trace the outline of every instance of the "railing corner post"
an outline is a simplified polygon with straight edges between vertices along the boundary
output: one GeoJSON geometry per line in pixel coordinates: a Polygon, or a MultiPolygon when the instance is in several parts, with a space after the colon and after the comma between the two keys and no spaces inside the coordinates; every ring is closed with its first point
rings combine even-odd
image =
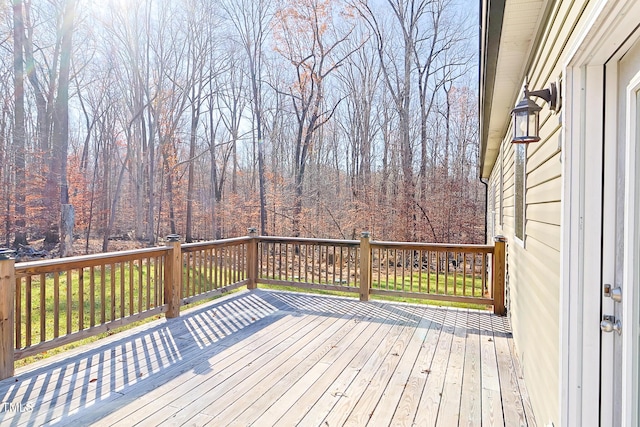
{"type": "Polygon", "coordinates": [[[247,257],[247,270],[248,280],[247,289],[257,289],[258,271],[258,240],[257,229],[254,227],[249,227],[248,230],[248,234],[251,239],[248,244],[247,257]]]}
{"type": "Polygon", "coordinates": [[[371,279],[371,256],[370,233],[365,231],[361,233],[360,246],[360,301],[369,301],[370,297],[371,279]]]}
{"type": "Polygon", "coordinates": [[[8,249],[0,249],[0,380],[14,376],[14,357],[15,345],[14,341],[15,321],[15,260],[13,257],[13,251],[8,249]]]}
{"type": "Polygon", "coordinates": [[[179,316],[180,310],[180,303],[182,283],[182,257],[180,236],[176,234],[171,234],[166,237],[166,246],[171,249],[167,257],[167,261],[165,265],[164,280],[164,301],[166,305],[166,318],[174,318],[179,316]]]}
{"type": "Polygon", "coordinates": [[[503,236],[495,236],[495,242],[493,258],[492,280],[493,290],[492,295],[494,302],[494,314],[501,315],[506,315],[505,298],[505,287],[506,265],[506,245],[507,239],[503,236]]]}

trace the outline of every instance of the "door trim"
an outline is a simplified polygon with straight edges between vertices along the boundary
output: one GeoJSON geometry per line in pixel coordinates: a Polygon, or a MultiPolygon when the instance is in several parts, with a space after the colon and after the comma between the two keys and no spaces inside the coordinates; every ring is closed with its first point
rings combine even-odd
{"type": "Polygon", "coordinates": [[[627,125],[625,146],[625,220],[623,290],[624,296],[622,322],[623,326],[622,365],[622,372],[628,374],[622,376],[622,417],[623,425],[637,425],[639,420],[638,415],[638,342],[637,337],[639,325],[638,314],[638,285],[636,281],[640,278],[640,250],[639,246],[640,236],[639,224],[640,216],[640,186],[638,182],[640,175],[638,165],[640,150],[638,150],[640,126],[638,114],[638,103],[640,99],[640,71],[631,81],[626,89],[627,95],[627,116],[626,121],[627,125]]]}
{"type": "Polygon", "coordinates": [[[602,219],[604,202],[603,197],[604,161],[609,161],[603,150],[604,138],[611,134],[611,123],[605,122],[605,103],[607,115],[612,114],[608,100],[604,99],[605,85],[616,83],[615,73],[605,72],[607,62],[619,59],[625,50],[620,48],[631,41],[627,38],[637,24],[637,18],[640,14],[640,5],[634,0],[605,1],[597,0],[590,6],[580,30],[571,44],[564,65],[565,85],[562,140],[562,209],[560,317],[560,396],[561,426],[597,425],[601,419],[612,419],[610,411],[602,401],[610,396],[612,384],[601,384],[599,367],[604,363],[612,363],[613,354],[601,353],[602,348],[614,348],[605,342],[613,337],[601,337],[599,326],[602,313],[602,275],[608,273],[602,269],[602,252],[609,249],[602,246],[602,219]]]}

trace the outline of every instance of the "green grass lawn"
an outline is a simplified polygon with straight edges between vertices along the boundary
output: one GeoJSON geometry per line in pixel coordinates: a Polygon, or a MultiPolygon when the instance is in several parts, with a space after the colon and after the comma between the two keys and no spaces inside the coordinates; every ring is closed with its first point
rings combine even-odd
{"type": "Polygon", "coordinates": [[[379,274],[374,273],[372,283],[372,289],[385,289],[399,291],[453,295],[475,297],[484,297],[484,291],[482,281],[480,277],[459,272],[456,274],[450,271],[448,275],[441,273],[437,275],[433,272],[429,273],[423,272],[415,272],[409,276],[398,276],[379,274]]]}
{"type": "MultiPolygon", "coordinates": [[[[74,270],[70,273],[37,275],[31,277],[30,281],[23,279],[18,300],[21,306],[20,323],[16,326],[20,335],[19,349],[88,328],[143,312],[163,304],[162,280],[157,280],[162,273],[162,268],[151,260],[136,260],[102,266],[74,270]],[[28,323],[27,310],[31,311],[31,319],[28,323]],[[59,315],[56,320],[54,315],[57,306],[59,315]],[[30,345],[26,340],[30,336],[30,345]]],[[[472,293],[472,279],[470,275],[457,274],[439,275],[417,272],[405,277],[380,275],[374,271],[372,288],[424,293],[431,293],[482,297],[483,293],[481,281],[476,278],[476,286],[472,293]]],[[[241,278],[240,272],[193,263],[184,267],[182,298],[195,295],[226,286],[241,278]]],[[[33,356],[17,361],[16,367],[89,343],[129,328],[163,317],[161,313],[151,317],[33,356]]],[[[414,303],[427,303],[436,305],[486,309],[484,305],[461,303],[386,295],[372,295],[373,299],[414,303]]],[[[329,285],[339,285],[353,288],[355,292],[346,292],[317,289],[304,289],[305,292],[355,297],[359,292],[358,283],[351,277],[329,285]]],[[[291,290],[300,291],[295,285],[287,286],[259,285],[267,289],[291,290]]],[[[197,305],[219,297],[219,295],[193,304],[197,305]]],[[[303,279],[290,276],[288,280],[299,281],[303,279]]],[[[315,281],[320,284],[318,276],[315,281]]]]}
{"type": "MultiPolygon", "coordinates": [[[[16,327],[21,339],[17,347],[22,348],[98,325],[123,318],[152,309],[163,304],[162,280],[156,280],[162,273],[162,269],[151,262],[141,262],[137,261],[73,270],[71,273],[36,275],[27,280],[23,279],[20,288],[20,295],[16,295],[16,302],[21,308],[16,327]],[[26,312],[31,312],[30,322],[26,312]],[[56,319],[56,306],[58,315],[56,319]]],[[[216,275],[205,271],[203,266],[184,268],[183,277],[183,297],[195,295],[231,284],[230,280],[239,276],[227,269],[218,270],[216,275]]],[[[161,313],[148,318],[66,345],[17,361],[16,367],[89,343],[129,328],[163,317],[161,313]]],[[[184,309],[221,297],[217,296],[183,306],[184,309]]]]}

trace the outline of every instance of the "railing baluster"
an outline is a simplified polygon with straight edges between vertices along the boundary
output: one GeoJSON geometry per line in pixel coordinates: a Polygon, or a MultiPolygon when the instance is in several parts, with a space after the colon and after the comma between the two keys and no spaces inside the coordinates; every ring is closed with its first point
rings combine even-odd
{"type": "Polygon", "coordinates": [[[471,274],[472,286],[473,288],[472,295],[476,296],[476,255],[472,253],[472,259],[471,274]]]}
{"type": "Polygon", "coordinates": [[[237,245],[233,245],[230,249],[231,253],[231,262],[232,266],[231,275],[231,283],[229,284],[235,283],[237,280],[237,270],[238,262],[237,251],[238,247],[237,245]]]}
{"type": "Polygon", "coordinates": [[[110,300],[111,321],[114,321],[116,317],[116,267],[113,262],[110,266],[110,279],[111,291],[110,300]]]}
{"type": "MultiPolygon", "coordinates": [[[[247,277],[247,251],[248,245],[244,244],[245,245],[241,245],[241,259],[240,276],[240,280],[245,280],[247,277]]],[[[260,276],[259,271],[256,271],[256,279],[260,276]]],[[[259,263],[257,259],[253,261],[255,265],[256,264],[259,263]]],[[[258,245],[257,241],[255,245],[258,245]]]]}
{"type": "Polygon", "coordinates": [[[209,274],[209,262],[208,249],[202,249],[201,253],[202,253],[203,272],[202,273],[202,285],[200,293],[208,292],[210,287],[209,274]]]}
{"type": "Polygon", "coordinates": [[[144,288],[143,283],[143,261],[141,258],[137,260],[138,268],[138,313],[141,313],[143,310],[144,288]]]}
{"type": "Polygon", "coordinates": [[[229,285],[231,283],[231,279],[232,275],[231,272],[232,264],[231,251],[229,247],[225,247],[225,252],[226,272],[226,281],[225,285],[229,285]]]}
{"type": "Polygon", "coordinates": [[[151,259],[150,257],[146,257],[146,265],[145,263],[146,269],[146,310],[148,310],[152,307],[151,300],[151,282],[150,284],[151,276],[150,278],[151,259]]]}
{"type": "MultiPolygon", "coordinates": [[[[453,294],[456,295],[458,294],[457,290],[458,286],[457,273],[459,264],[458,259],[458,253],[454,251],[453,254],[453,258],[454,262],[452,264],[454,270],[453,287],[453,294]]],[[[462,291],[462,295],[464,295],[464,288],[462,291]]]]}
{"type": "Polygon", "coordinates": [[[82,267],[78,269],[78,326],[78,330],[84,330],[84,270],[82,267]]]}
{"type": "Polygon", "coordinates": [[[393,290],[397,290],[397,281],[398,283],[397,276],[397,250],[393,250],[392,253],[393,253],[392,258],[393,256],[393,290]]]}
{"type": "MultiPolygon", "coordinates": [[[[263,278],[263,269],[264,264],[263,260],[264,252],[264,242],[256,242],[257,248],[257,260],[255,261],[257,264],[257,269],[256,276],[257,274],[256,280],[263,278]]],[[[248,246],[245,250],[245,262],[247,266],[244,270],[248,272],[249,253],[248,246]]]]}
{"type": "Polygon", "coordinates": [[[337,261],[336,254],[336,248],[334,245],[332,248],[332,264],[331,262],[332,268],[332,282],[330,283],[335,284],[336,282],[336,265],[337,261]]]}
{"type": "Polygon", "coordinates": [[[419,257],[417,262],[418,266],[418,292],[422,293],[422,286],[423,272],[422,274],[423,266],[423,250],[419,250],[418,254],[418,258],[419,257]]]}
{"type": "Polygon", "coordinates": [[[46,282],[46,278],[45,274],[40,274],[40,303],[39,307],[40,311],[40,342],[46,341],[46,282]]]}
{"type": "Polygon", "coordinates": [[[154,302],[152,306],[157,307],[161,305],[160,292],[161,286],[159,280],[159,262],[160,262],[158,257],[153,257],[153,290],[154,302]]]}
{"type": "Polygon", "coordinates": [[[100,298],[101,308],[100,312],[101,316],[101,324],[105,323],[106,319],[106,268],[105,264],[100,264],[100,298]]]}
{"type": "Polygon", "coordinates": [[[66,333],[70,334],[72,330],[72,315],[73,311],[72,308],[73,304],[72,299],[72,277],[71,270],[66,270],[66,298],[67,302],[66,313],[66,333]]]}
{"type": "Polygon", "coordinates": [[[27,347],[31,345],[32,335],[32,312],[33,314],[32,305],[32,277],[28,276],[26,279],[25,288],[25,300],[26,304],[25,321],[26,337],[26,341],[25,346],[27,347]]]}
{"type": "Polygon", "coordinates": [[[462,277],[463,285],[463,289],[465,296],[468,292],[467,283],[467,263],[468,255],[465,251],[465,253],[462,253],[463,258],[462,267],[462,271],[463,279],[462,277]]]}
{"type": "Polygon", "coordinates": [[[289,280],[289,257],[291,253],[292,255],[293,249],[291,244],[285,243],[284,246],[284,280],[287,281],[289,280]]]}
{"type": "Polygon", "coordinates": [[[438,250],[434,250],[434,272],[435,280],[434,278],[435,290],[434,294],[439,294],[440,292],[439,287],[440,289],[440,274],[441,270],[440,263],[440,251],[438,250]]]}
{"type": "Polygon", "coordinates": [[[21,278],[16,277],[15,284],[15,305],[14,309],[15,313],[14,315],[15,321],[15,348],[22,348],[22,284],[23,282],[21,278]]]}
{"type": "Polygon", "coordinates": [[[59,336],[59,328],[60,306],[60,301],[59,294],[60,290],[59,285],[59,272],[53,272],[53,281],[54,285],[53,289],[54,297],[54,309],[53,318],[54,326],[53,337],[56,338],[59,336]]]}
{"type": "Polygon", "coordinates": [[[200,284],[199,294],[206,292],[208,287],[207,280],[208,275],[207,268],[207,253],[206,249],[204,249],[200,251],[200,255],[201,273],[200,275],[201,279],[200,284]]]}
{"type": "Polygon", "coordinates": [[[157,306],[159,307],[163,305],[164,297],[164,271],[166,262],[165,261],[165,257],[159,257],[158,262],[156,273],[157,291],[157,306]]]}
{"type": "Polygon", "coordinates": [[[120,317],[123,318],[125,317],[125,282],[124,265],[124,261],[119,263],[120,271],[120,317]]]}
{"type": "Polygon", "coordinates": [[[317,245],[313,244],[312,247],[311,272],[311,283],[315,283],[315,257],[317,249],[317,245]]]}
{"type": "Polygon", "coordinates": [[[134,268],[135,268],[134,264],[132,260],[130,260],[129,263],[129,276],[128,274],[129,280],[129,315],[133,315],[135,310],[134,299],[134,268]]]}
{"type": "Polygon", "coordinates": [[[278,264],[278,279],[281,280],[282,280],[282,243],[279,244],[278,257],[279,257],[278,264]]]}
{"type": "Polygon", "coordinates": [[[487,254],[483,253],[482,256],[482,295],[483,297],[487,289],[487,254]]]}
{"type": "Polygon", "coordinates": [[[444,254],[445,258],[444,260],[445,278],[445,295],[450,293],[449,292],[449,284],[450,286],[449,279],[449,266],[450,254],[447,250],[444,254]]]}
{"type": "Polygon", "coordinates": [[[200,272],[199,267],[199,255],[198,251],[196,251],[191,253],[192,263],[192,268],[191,272],[192,276],[190,287],[186,288],[186,292],[184,296],[188,297],[192,296],[196,294],[196,288],[199,281],[200,272]]]}
{"type": "Polygon", "coordinates": [[[189,252],[183,255],[186,259],[186,283],[183,284],[181,291],[181,298],[184,298],[190,295],[192,292],[191,290],[193,285],[192,284],[195,280],[195,255],[193,252],[189,252]]]}
{"type": "Polygon", "coordinates": [[[90,327],[95,327],[95,269],[92,265],[89,272],[90,274],[90,303],[89,301],[90,307],[90,327]]]}
{"type": "Polygon", "coordinates": [[[223,277],[224,270],[223,265],[224,255],[224,248],[220,248],[218,249],[217,260],[217,265],[218,283],[218,287],[220,288],[224,286],[224,275],[223,277]]]}
{"type": "Polygon", "coordinates": [[[270,272],[270,267],[272,263],[271,260],[271,252],[272,242],[262,242],[262,256],[264,256],[264,260],[262,268],[264,269],[265,278],[270,279],[274,277],[270,272]]]}
{"type": "MultiPolygon", "coordinates": [[[[306,245],[300,245],[298,259],[297,265],[298,267],[298,281],[301,281],[302,274],[302,270],[301,269],[303,253],[306,261],[306,245]]],[[[306,278],[306,269],[305,270],[305,280],[306,278]]],[[[306,268],[306,263],[305,262],[305,266],[306,268]]]]}

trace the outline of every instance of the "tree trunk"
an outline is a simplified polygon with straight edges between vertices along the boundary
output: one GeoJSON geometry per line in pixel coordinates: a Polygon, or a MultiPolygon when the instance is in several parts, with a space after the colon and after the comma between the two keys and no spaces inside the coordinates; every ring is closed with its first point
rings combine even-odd
{"type": "Polygon", "coordinates": [[[14,239],[13,246],[17,248],[20,245],[27,245],[26,222],[26,188],[25,171],[26,167],[25,160],[25,121],[24,98],[24,75],[23,44],[24,26],[21,0],[13,0],[13,7],[14,64],[14,98],[15,104],[13,142],[15,153],[15,211],[16,215],[14,239]]]}
{"type": "Polygon", "coordinates": [[[193,221],[192,216],[193,218],[194,176],[194,161],[196,153],[196,133],[200,114],[199,109],[200,103],[199,99],[194,99],[192,106],[189,153],[188,179],[187,188],[186,224],[186,232],[185,241],[190,244],[193,240],[193,221]]]}
{"type": "Polygon", "coordinates": [[[61,31],[61,44],[60,67],[57,96],[55,106],[54,132],[55,136],[53,156],[57,157],[56,163],[60,168],[54,172],[59,172],[60,206],[55,210],[61,213],[59,230],[60,238],[60,253],[62,257],[72,255],[73,223],[74,217],[72,208],[62,209],[62,206],[69,204],[69,197],[67,177],[67,160],[69,133],[69,83],[73,28],[75,16],[75,0],[66,0],[61,31]]]}

